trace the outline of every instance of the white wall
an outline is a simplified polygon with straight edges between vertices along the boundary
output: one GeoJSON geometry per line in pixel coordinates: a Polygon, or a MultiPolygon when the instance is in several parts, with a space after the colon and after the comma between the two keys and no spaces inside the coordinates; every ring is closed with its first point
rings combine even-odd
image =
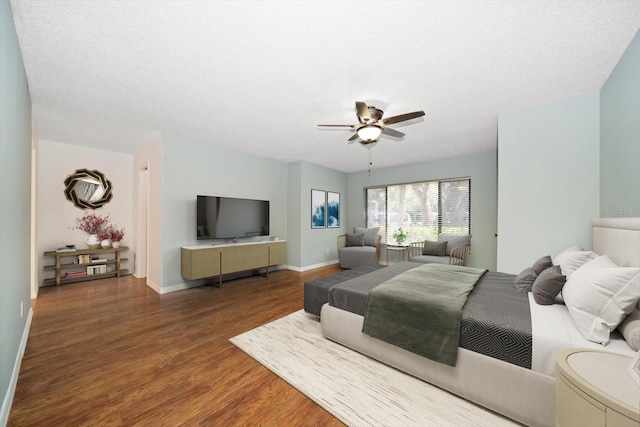
{"type": "Polygon", "coordinates": [[[132,175],[133,156],[125,154],[89,148],[52,141],[40,140],[37,145],[37,177],[36,196],[37,204],[36,208],[37,228],[38,283],[42,286],[44,278],[54,277],[53,271],[43,271],[44,265],[49,265],[55,260],[50,257],[45,258],[42,252],[54,250],[66,244],[75,244],[77,248],[87,248],[86,233],[79,230],[72,230],[75,224],[75,219],[83,216],[85,211],[74,206],[64,195],[64,180],[77,169],[85,168],[102,172],[113,185],[113,199],[101,209],[87,212],[94,212],[103,216],[109,214],[111,222],[125,228],[125,235],[122,244],[131,247],[129,251],[122,255],[130,259],[122,265],[132,272],[135,249],[133,240],[132,175]]]}
{"type": "MultiPolygon", "coordinates": [[[[471,177],[471,254],[469,260],[469,266],[495,270],[496,264],[496,251],[497,181],[497,153],[492,151],[471,155],[382,169],[372,169],[371,176],[366,172],[348,174],[348,213],[347,230],[351,230],[355,226],[365,227],[364,210],[364,188],[369,186],[415,182],[453,178],[466,177],[471,177]]],[[[386,251],[382,250],[381,258],[386,258],[386,251]]],[[[363,149],[363,155],[367,154],[363,149]]]]}
{"type": "Polygon", "coordinates": [[[136,276],[141,277],[146,273],[146,284],[158,292],[161,292],[162,276],[162,220],[163,216],[162,205],[162,165],[163,153],[162,148],[163,140],[162,135],[158,134],[135,154],[132,169],[132,185],[134,221],[134,242],[136,247],[145,252],[138,255],[141,262],[146,262],[146,267],[138,266],[136,260],[136,276]],[[141,204],[147,203],[141,197],[140,183],[143,169],[147,169],[148,191],[148,213],[141,210],[141,204]],[[146,243],[142,243],[142,239],[146,239],[146,243]]]}
{"type": "Polygon", "coordinates": [[[565,248],[578,244],[588,249],[591,245],[590,231],[591,220],[598,217],[599,203],[599,93],[588,94],[547,103],[499,115],[498,145],[499,149],[498,174],[498,247],[497,270],[516,274],[533,263],[542,256],[549,255],[554,256],[565,248]]]}

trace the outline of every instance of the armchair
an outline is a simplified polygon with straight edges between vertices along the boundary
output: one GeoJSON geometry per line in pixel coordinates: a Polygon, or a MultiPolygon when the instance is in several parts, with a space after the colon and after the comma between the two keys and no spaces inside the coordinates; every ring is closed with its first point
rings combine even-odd
{"type": "Polygon", "coordinates": [[[381,245],[381,236],[376,236],[375,242],[375,246],[371,246],[362,244],[347,246],[347,234],[338,236],[337,241],[338,255],[341,268],[346,269],[350,269],[364,265],[379,265],[379,261],[381,245]]]}
{"type": "Polygon", "coordinates": [[[438,242],[415,242],[410,244],[408,248],[408,253],[409,261],[427,263],[437,263],[463,266],[467,265],[470,252],[470,243],[471,235],[456,236],[452,235],[440,234],[438,238],[438,242]],[[439,248],[437,244],[443,245],[439,248]],[[427,243],[431,244],[431,246],[425,244],[427,243]],[[442,249],[441,253],[439,249],[442,249]],[[427,249],[428,247],[432,250],[427,249]]]}

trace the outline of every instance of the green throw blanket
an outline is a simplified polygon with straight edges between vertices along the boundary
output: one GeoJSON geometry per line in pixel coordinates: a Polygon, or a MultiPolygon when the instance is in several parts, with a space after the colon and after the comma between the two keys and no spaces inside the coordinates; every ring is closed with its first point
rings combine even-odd
{"type": "Polygon", "coordinates": [[[462,310],[468,295],[486,270],[459,266],[434,264],[426,264],[404,272],[377,286],[369,293],[364,318],[363,333],[395,345],[417,354],[452,366],[456,365],[459,340],[459,332],[462,310]]]}

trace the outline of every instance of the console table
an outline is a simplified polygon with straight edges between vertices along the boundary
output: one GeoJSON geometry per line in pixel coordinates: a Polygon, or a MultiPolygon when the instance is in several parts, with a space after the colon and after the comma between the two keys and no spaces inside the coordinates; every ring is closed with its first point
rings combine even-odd
{"type": "Polygon", "coordinates": [[[55,257],[55,264],[51,265],[45,265],[43,270],[55,270],[55,278],[44,279],[43,285],[52,285],[54,284],[58,286],[62,284],[82,281],[99,279],[113,276],[120,277],[129,273],[127,269],[121,269],[121,263],[129,259],[121,257],[121,252],[130,249],[124,245],[118,248],[93,249],[66,251],[50,251],[44,252],[44,257],[55,257]],[[96,265],[114,266],[113,271],[103,273],[69,277],[62,277],[62,272],[71,268],[86,270],[87,266],[98,266],[96,265]],[[110,256],[100,262],[80,263],[78,260],[80,255],[89,255],[110,256]]]}
{"type": "Polygon", "coordinates": [[[286,259],[286,241],[276,241],[246,242],[226,244],[186,246],[181,248],[181,272],[183,277],[191,280],[218,277],[218,285],[222,286],[222,275],[227,274],[266,268],[267,278],[269,274],[269,267],[284,263],[286,259]]]}

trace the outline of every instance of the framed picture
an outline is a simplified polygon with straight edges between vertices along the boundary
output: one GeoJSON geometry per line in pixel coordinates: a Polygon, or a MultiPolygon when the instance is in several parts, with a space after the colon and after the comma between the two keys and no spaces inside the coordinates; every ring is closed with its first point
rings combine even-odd
{"type": "Polygon", "coordinates": [[[636,355],[627,369],[629,373],[638,386],[640,386],[640,351],[638,351],[636,355]]]}
{"type": "Polygon", "coordinates": [[[326,192],[322,190],[317,190],[311,189],[311,229],[326,228],[326,192]]]}
{"type": "Polygon", "coordinates": [[[340,228],[340,193],[333,192],[327,191],[327,228],[340,228]]]}

